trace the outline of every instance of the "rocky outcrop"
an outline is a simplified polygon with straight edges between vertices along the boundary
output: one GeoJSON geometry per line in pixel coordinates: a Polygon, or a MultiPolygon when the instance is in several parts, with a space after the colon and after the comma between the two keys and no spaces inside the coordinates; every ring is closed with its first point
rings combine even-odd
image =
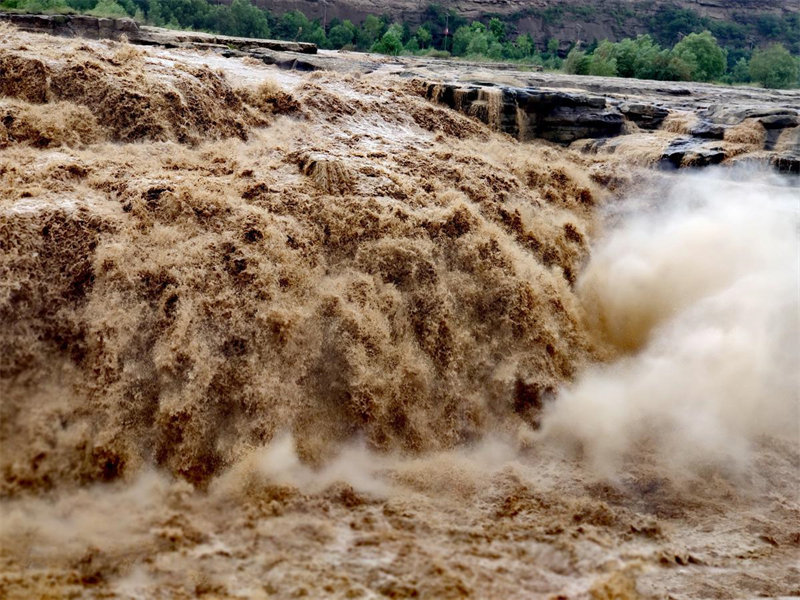
{"type": "Polygon", "coordinates": [[[90,39],[113,39],[117,40],[124,36],[130,39],[136,39],[139,29],[137,23],[132,19],[127,18],[117,19],[101,18],[84,15],[40,15],[32,14],[0,13],[0,20],[10,22],[23,31],[45,33],[65,37],[80,37],[90,39]]]}
{"type": "Polygon", "coordinates": [[[426,85],[426,98],[481,120],[494,129],[511,135],[522,141],[541,139],[565,145],[579,143],[577,147],[583,151],[612,153],[624,146],[623,138],[637,136],[661,134],[653,140],[663,148],[653,161],[663,168],[700,167],[718,164],[744,154],[768,161],[780,171],[797,174],[800,163],[800,108],[763,104],[754,106],[731,103],[707,104],[689,113],[686,100],[670,101],[673,97],[692,97],[691,89],[685,94],[666,94],[659,99],[632,101],[615,95],[526,87],[431,82],[426,85]],[[671,114],[687,121],[684,128],[673,124],[664,130],[666,120],[671,114]]]}
{"type": "Polygon", "coordinates": [[[674,168],[689,167],[703,167],[722,163],[726,157],[725,149],[719,145],[709,146],[691,137],[679,138],[672,141],[661,156],[660,163],[662,167],[674,168]]]}
{"type": "Polygon", "coordinates": [[[318,47],[313,43],[259,39],[212,34],[201,32],[176,31],[156,27],[140,26],[136,36],[128,39],[137,43],[167,46],[219,46],[244,50],[251,49],[258,49],[306,54],[316,54],[318,47]]]}
{"type": "Polygon", "coordinates": [[[123,37],[132,43],[158,45],[169,47],[191,47],[208,48],[216,46],[221,48],[264,49],[280,52],[290,52],[306,54],[314,54],[318,51],[315,44],[299,42],[245,38],[197,32],[177,31],[154,27],[140,26],[132,19],[127,18],[115,19],[101,18],[84,15],[42,15],[7,13],[0,13],[0,20],[9,22],[24,31],[45,33],[65,37],[78,37],[90,39],[108,39],[119,40],[123,37]]]}
{"type": "Polygon", "coordinates": [[[464,87],[453,84],[428,84],[427,95],[428,99],[451,106],[521,140],[540,138],[559,143],[568,144],[578,139],[614,136],[620,134],[625,118],[619,110],[609,110],[606,99],[598,96],[587,96],[558,91],[477,86],[464,87]]]}
{"type": "Polygon", "coordinates": [[[619,107],[620,112],[624,115],[625,118],[634,123],[641,128],[646,129],[657,129],[668,115],[669,111],[665,108],[657,105],[638,102],[624,102],[619,107]]]}

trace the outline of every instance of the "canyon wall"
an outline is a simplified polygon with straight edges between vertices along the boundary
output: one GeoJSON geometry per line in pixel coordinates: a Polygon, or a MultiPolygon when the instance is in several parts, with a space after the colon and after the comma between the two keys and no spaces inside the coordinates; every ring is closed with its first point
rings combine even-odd
{"type": "MultiPolygon", "coordinates": [[[[752,22],[765,13],[781,16],[800,12],[800,3],[789,0],[689,0],[648,2],[640,0],[600,0],[596,2],[537,0],[456,0],[435,3],[446,9],[451,9],[465,18],[474,20],[490,15],[497,15],[515,20],[519,33],[529,33],[538,41],[544,42],[551,38],[590,41],[594,39],[609,39],[613,41],[649,31],[648,21],[665,7],[672,7],[692,10],[701,16],[724,21],[752,22]]],[[[335,18],[361,22],[368,14],[387,15],[394,20],[420,24],[425,18],[425,11],[433,3],[429,0],[389,0],[385,2],[366,0],[254,0],[254,4],[279,13],[298,9],[311,18],[319,18],[325,23],[335,18]]],[[[754,44],[765,39],[753,39],[754,44]]]]}

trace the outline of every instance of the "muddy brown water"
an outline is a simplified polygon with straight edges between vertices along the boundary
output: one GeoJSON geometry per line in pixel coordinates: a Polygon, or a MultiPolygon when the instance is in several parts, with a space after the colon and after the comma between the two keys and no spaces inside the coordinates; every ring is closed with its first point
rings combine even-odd
{"type": "Polygon", "coordinates": [[[726,598],[800,595],[798,502],[797,355],[796,188],[764,172],[725,172],[695,179],[654,174],[627,156],[590,156],[542,143],[521,144],[465,116],[426,102],[414,83],[387,74],[285,73],[245,59],[24,34],[0,28],[2,83],[0,142],[0,595],[11,598],[109,597],[120,598],[418,597],[425,598],[726,598]]]}

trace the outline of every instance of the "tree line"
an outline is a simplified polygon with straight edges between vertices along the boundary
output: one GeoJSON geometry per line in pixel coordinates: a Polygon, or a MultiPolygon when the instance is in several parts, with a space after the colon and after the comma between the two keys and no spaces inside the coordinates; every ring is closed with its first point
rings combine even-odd
{"type": "MultiPolygon", "coordinates": [[[[660,21],[651,23],[652,35],[642,35],[617,42],[595,41],[587,45],[573,44],[567,53],[564,42],[553,38],[539,48],[530,34],[515,34],[514,16],[504,20],[494,17],[485,21],[468,21],[453,11],[431,4],[425,11],[420,25],[392,21],[388,16],[369,15],[359,24],[337,19],[324,23],[317,19],[310,19],[300,11],[290,11],[279,15],[255,6],[248,0],[234,0],[229,4],[213,4],[205,0],[0,0],[0,7],[6,10],[59,13],[76,12],[105,17],[132,17],[144,23],[166,27],[206,31],[227,35],[313,42],[322,48],[366,51],[394,55],[454,56],[476,60],[513,61],[576,74],[684,81],[710,81],[728,83],[755,83],[768,87],[783,88],[800,86],[800,59],[779,42],[758,50],[730,44],[742,34],[743,24],[711,22],[683,9],[666,9],[660,21]],[[717,35],[728,41],[726,47],[720,46],[717,35]],[[680,30],[693,32],[683,36],[680,30]]],[[[785,22],[771,16],[762,23],[759,19],[755,27],[765,28],[776,39],[800,33],[800,20],[791,18],[785,22]]],[[[561,11],[549,12],[541,18],[556,19],[563,16],[561,11]]]]}
{"type": "Polygon", "coordinates": [[[634,39],[624,39],[616,43],[605,40],[590,49],[572,48],[564,61],[563,70],[568,73],[588,75],[630,77],[644,79],[736,83],[754,82],[770,88],[788,88],[800,86],[800,60],[792,55],[782,44],[776,43],[762,49],[755,50],[750,57],[740,56],[734,64],[730,64],[727,50],[723,49],[709,31],[687,34],[671,48],[663,48],[649,35],[641,35],[634,39]]]}

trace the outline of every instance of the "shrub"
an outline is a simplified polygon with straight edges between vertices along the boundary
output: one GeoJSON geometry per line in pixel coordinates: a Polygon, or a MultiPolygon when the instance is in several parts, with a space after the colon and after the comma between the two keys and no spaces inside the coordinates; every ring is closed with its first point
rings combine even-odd
{"type": "Polygon", "coordinates": [[[398,24],[393,24],[381,38],[381,39],[372,46],[371,51],[379,53],[397,56],[405,49],[402,42],[402,26],[398,24]]]}
{"type": "Polygon", "coordinates": [[[506,26],[500,19],[496,18],[492,18],[489,22],[488,29],[491,34],[497,41],[502,43],[506,38],[506,26]]]}
{"type": "Polygon", "coordinates": [[[423,55],[432,58],[440,58],[438,59],[450,58],[451,56],[450,52],[442,50],[430,49],[423,55]]]}
{"type": "Polygon", "coordinates": [[[123,7],[113,0],[99,0],[95,7],[87,13],[87,14],[99,17],[116,18],[128,17],[129,15],[123,7]]]}
{"type": "Polygon", "coordinates": [[[574,47],[569,53],[563,64],[563,68],[566,73],[584,75],[589,73],[590,59],[585,52],[576,47],[574,47]]]}
{"type": "Polygon", "coordinates": [[[667,50],[663,50],[658,56],[655,62],[655,78],[660,80],[675,81],[691,81],[693,78],[693,73],[696,68],[695,63],[688,62],[684,57],[678,56],[667,50]]]}
{"type": "Polygon", "coordinates": [[[659,47],[649,35],[641,35],[634,39],[625,39],[615,44],[615,56],[617,63],[617,71],[619,76],[626,77],[651,78],[655,77],[654,63],[660,51],[659,47]]]}
{"type": "Polygon", "coordinates": [[[72,8],[63,0],[18,0],[14,6],[7,4],[8,8],[14,8],[20,12],[35,13],[65,13],[72,12],[72,8]]]}
{"type": "Polygon", "coordinates": [[[416,31],[414,35],[417,41],[420,48],[425,48],[429,47],[432,41],[432,36],[431,31],[427,28],[421,25],[416,31]]]}
{"type": "Polygon", "coordinates": [[[373,15],[368,15],[357,32],[356,39],[356,44],[359,49],[366,49],[370,48],[380,39],[386,30],[386,24],[380,19],[373,15]]]}
{"type": "Polygon", "coordinates": [[[616,45],[605,39],[595,50],[592,54],[588,70],[589,74],[599,76],[617,76],[616,45]]]}
{"type": "Polygon", "coordinates": [[[691,33],[678,42],[673,49],[673,55],[690,67],[690,78],[697,81],[710,81],[718,79],[725,73],[727,65],[726,53],[718,44],[716,40],[708,30],[701,33],[691,33]]]}
{"type": "Polygon", "coordinates": [[[331,47],[336,48],[341,48],[352,43],[354,40],[356,33],[356,27],[349,21],[345,21],[331,28],[328,34],[328,40],[331,47]]]}
{"type": "Polygon", "coordinates": [[[731,71],[730,79],[732,83],[744,83],[750,81],[749,67],[749,63],[746,58],[742,57],[736,63],[731,71]]]}
{"type": "Polygon", "coordinates": [[[749,74],[751,79],[768,88],[786,88],[796,86],[800,77],[800,66],[797,58],[793,57],[783,45],[779,43],[772,45],[765,49],[754,52],[749,65],[749,74]]]}
{"type": "Polygon", "coordinates": [[[235,25],[235,35],[246,37],[255,37],[266,38],[270,36],[270,28],[264,12],[251,4],[249,0],[233,0],[230,5],[230,13],[235,25]]]}

